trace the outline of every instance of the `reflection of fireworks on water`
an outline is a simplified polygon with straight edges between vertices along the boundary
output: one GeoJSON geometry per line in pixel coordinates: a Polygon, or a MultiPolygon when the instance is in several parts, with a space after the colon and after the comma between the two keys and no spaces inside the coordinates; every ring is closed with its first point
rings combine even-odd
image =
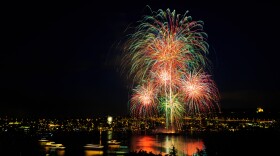
{"type": "Polygon", "coordinates": [[[177,151],[177,155],[195,155],[197,152],[197,150],[205,150],[204,142],[200,139],[196,138],[188,138],[181,135],[177,136],[169,135],[161,135],[157,136],[147,135],[141,136],[143,135],[136,135],[132,137],[131,142],[131,150],[134,151],[138,151],[142,150],[147,152],[151,152],[155,154],[157,154],[161,153],[162,155],[169,154],[170,154],[171,150],[171,149],[174,145],[177,151]]]}
{"type": "Polygon", "coordinates": [[[152,12],[152,16],[145,16],[136,29],[135,33],[131,35],[127,42],[125,49],[125,55],[122,63],[126,69],[129,65],[129,75],[133,77],[134,82],[138,85],[133,91],[131,102],[131,112],[134,116],[147,117],[160,113],[166,117],[166,128],[175,124],[180,127],[182,117],[187,113],[198,113],[202,111],[212,111],[218,100],[218,91],[213,80],[205,72],[201,72],[206,66],[206,55],[208,52],[208,45],[206,41],[207,34],[203,30],[203,21],[192,21],[191,16],[187,16],[187,12],[182,16],[173,12],[168,9],[164,11],[160,9],[156,12],[152,12]]]}

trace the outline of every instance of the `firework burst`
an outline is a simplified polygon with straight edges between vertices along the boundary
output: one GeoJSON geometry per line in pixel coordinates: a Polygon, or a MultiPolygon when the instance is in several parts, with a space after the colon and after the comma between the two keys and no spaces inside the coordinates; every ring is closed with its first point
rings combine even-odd
{"type": "Polygon", "coordinates": [[[151,11],[151,15],[145,16],[140,22],[136,29],[135,33],[131,34],[125,45],[125,55],[122,62],[125,68],[129,67],[129,75],[133,78],[133,82],[138,86],[133,91],[130,108],[132,114],[136,116],[152,116],[156,111],[166,117],[166,128],[175,124],[180,127],[182,117],[186,114],[202,112],[213,111],[218,101],[218,91],[216,86],[210,75],[203,71],[207,65],[208,44],[206,43],[207,35],[203,30],[203,21],[193,21],[191,16],[187,16],[188,11],[184,15],[176,14],[175,10],[171,12],[169,8],[165,11],[161,10],[155,11],[151,11]]]}
{"type": "Polygon", "coordinates": [[[183,92],[184,92],[184,97],[187,109],[186,109],[188,114],[191,114],[203,112],[209,112],[217,110],[220,110],[219,105],[217,105],[219,98],[219,93],[214,81],[211,79],[211,75],[209,75],[204,72],[198,71],[200,72],[194,72],[187,74],[185,79],[183,79],[181,87],[183,92]]]}
{"type": "Polygon", "coordinates": [[[155,102],[156,98],[156,90],[152,83],[147,83],[147,84],[140,86],[133,90],[133,94],[131,100],[131,107],[130,105],[132,115],[133,115],[136,117],[140,117],[151,116],[156,113],[156,107],[157,107],[155,102]]]}

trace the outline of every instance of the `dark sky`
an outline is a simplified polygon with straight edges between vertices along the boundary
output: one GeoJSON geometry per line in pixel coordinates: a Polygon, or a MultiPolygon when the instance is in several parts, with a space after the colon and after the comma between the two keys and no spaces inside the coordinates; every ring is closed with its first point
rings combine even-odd
{"type": "Polygon", "coordinates": [[[118,72],[119,67],[116,63],[120,53],[117,45],[125,38],[127,26],[132,26],[148,12],[146,6],[147,4],[154,10],[170,8],[178,13],[183,14],[188,10],[193,19],[205,21],[204,30],[208,34],[209,52],[209,57],[212,62],[213,78],[216,82],[221,94],[221,110],[234,109],[248,109],[255,110],[258,105],[270,110],[279,110],[280,83],[279,68],[279,39],[280,35],[279,12],[280,5],[268,0],[261,2],[242,2],[234,1],[216,2],[190,1],[186,0],[178,1],[173,0],[168,2],[156,0],[136,2],[114,1],[73,2],[69,1],[61,2],[40,1],[34,2],[15,2],[3,5],[3,11],[1,19],[2,41],[0,63],[0,114],[39,115],[56,116],[105,115],[123,115],[128,114],[128,104],[129,94],[127,81],[118,72]]]}

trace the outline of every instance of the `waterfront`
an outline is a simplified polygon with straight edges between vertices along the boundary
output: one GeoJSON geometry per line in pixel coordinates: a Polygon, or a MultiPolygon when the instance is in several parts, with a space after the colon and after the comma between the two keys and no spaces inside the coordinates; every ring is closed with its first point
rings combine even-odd
{"type": "Polygon", "coordinates": [[[216,133],[206,134],[206,133],[197,135],[195,134],[169,135],[163,134],[155,135],[135,134],[113,133],[106,131],[102,131],[101,140],[98,132],[94,133],[70,133],[56,134],[48,139],[56,143],[63,144],[66,148],[55,153],[49,153],[39,144],[38,137],[12,134],[1,135],[0,145],[1,149],[1,154],[12,156],[45,156],[49,155],[66,156],[79,156],[102,155],[109,155],[106,147],[102,153],[95,153],[89,150],[84,149],[83,145],[90,144],[98,144],[100,143],[106,146],[106,142],[111,139],[117,139],[123,146],[127,146],[129,151],[137,151],[141,150],[154,153],[155,154],[164,154],[169,153],[173,145],[176,148],[178,156],[187,155],[192,155],[196,153],[198,148],[200,150],[205,150],[205,155],[211,156],[212,155],[226,156],[235,155],[275,155],[278,151],[278,144],[274,142],[280,139],[280,133],[273,131],[274,132],[267,131],[235,133],[216,133]]]}

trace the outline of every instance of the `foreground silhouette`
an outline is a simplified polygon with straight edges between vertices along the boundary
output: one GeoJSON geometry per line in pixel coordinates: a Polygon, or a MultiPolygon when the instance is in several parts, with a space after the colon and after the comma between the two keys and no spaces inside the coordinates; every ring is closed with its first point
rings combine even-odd
{"type": "MultiPolygon", "coordinates": [[[[142,149],[137,152],[138,151],[134,151],[127,154],[127,155],[131,155],[134,156],[132,155],[143,156],[177,156],[177,151],[174,146],[171,149],[170,153],[168,154],[163,155],[161,154],[155,154],[151,152],[146,152],[148,151],[142,150],[142,149]]],[[[205,150],[201,150],[197,148],[197,153],[193,154],[193,156],[205,156],[207,155],[205,150]]]]}
{"type": "MultiPolygon", "coordinates": [[[[140,149],[137,153],[137,151],[133,152],[131,152],[127,155],[140,155],[147,156],[145,155],[152,156],[163,156],[162,154],[155,154],[151,152],[147,152],[147,151],[141,149],[141,151],[140,149]]],[[[173,146],[170,152],[170,154],[165,154],[164,156],[172,156],[176,156],[177,151],[174,146],[173,146]]]]}

